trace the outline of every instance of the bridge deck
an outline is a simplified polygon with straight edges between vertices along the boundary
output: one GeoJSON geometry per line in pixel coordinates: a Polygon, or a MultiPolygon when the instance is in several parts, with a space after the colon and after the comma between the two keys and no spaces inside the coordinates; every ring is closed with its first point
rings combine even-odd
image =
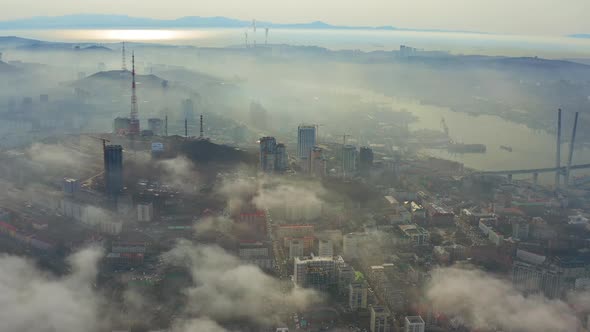
{"type": "MultiPolygon", "coordinates": [[[[567,167],[563,166],[559,168],[554,167],[550,168],[526,169],[509,170],[489,171],[474,172],[474,174],[487,175],[506,175],[513,174],[511,175],[522,174],[544,173],[555,172],[560,169],[564,174],[567,167]]],[[[582,169],[586,169],[590,168],[590,164],[581,164],[579,165],[572,165],[570,170],[582,169]]]]}

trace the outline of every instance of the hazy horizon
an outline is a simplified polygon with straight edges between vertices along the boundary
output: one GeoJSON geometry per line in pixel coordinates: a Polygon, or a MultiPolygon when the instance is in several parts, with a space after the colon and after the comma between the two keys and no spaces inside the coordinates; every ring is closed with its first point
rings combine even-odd
{"type": "MultiPolygon", "coordinates": [[[[123,2],[111,0],[99,1],[94,0],[76,4],[66,0],[59,0],[49,3],[40,3],[34,0],[8,0],[0,17],[1,21],[29,18],[39,16],[58,16],[83,13],[94,14],[116,14],[159,19],[171,19],[187,16],[201,16],[205,17],[222,16],[245,20],[255,19],[280,23],[299,23],[321,21],[335,25],[376,26],[390,25],[398,27],[418,29],[432,29],[497,33],[543,35],[560,35],[590,33],[590,23],[586,19],[584,14],[588,8],[587,2],[582,0],[574,0],[565,5],[556,5],[554,1],[548,0],[537,1],[525,0],[514,3],[508,0],[492,1],[478,1],[454,0],[443,2],[431,0],[422,0],[409,3],[394,2],[382,0],[348,3],[344,9],[342,3],[331,0],[327,0],[320,3],[308,0],[278,5],[268,0],[253,0],[245,7],[232,0],[225,0],[204,4],[198,1],[174,0],[167,1],[167,7],[146,5],[146,1],[132,0],[123,2]]],[[[151,5],[159,5],[155,1],[151,5]]]]}

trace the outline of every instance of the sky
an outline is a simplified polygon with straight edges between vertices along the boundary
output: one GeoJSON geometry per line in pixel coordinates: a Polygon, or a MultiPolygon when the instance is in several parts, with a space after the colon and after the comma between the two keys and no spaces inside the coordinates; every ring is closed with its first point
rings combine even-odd
{"type": "Polygon", "coordinates": [[[37,16],[55,16],[80,13],[97,14],[122,14],[132,16],[172,19],[184,16],[223,16],[248,20],[253,19],[278,23],[310,22],[318,20],[337,25],[392,25],[397,27],[429,29],[462,30],[498,33],[545,35],[560,35],[578,33],[590,33],[590,22],[587,18],[590,7],[590,0],[376,0],[193,0],[1,0],[0,20],[7,20],[37,16]]]}

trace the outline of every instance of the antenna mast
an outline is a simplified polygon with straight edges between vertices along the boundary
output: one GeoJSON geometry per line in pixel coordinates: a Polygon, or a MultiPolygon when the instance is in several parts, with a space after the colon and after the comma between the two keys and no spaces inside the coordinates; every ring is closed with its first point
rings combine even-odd
{"type": "Polygon", "coordinates": [[[132,91],[131,102],[130,123],[129,134],[134,135],[139,134],[139,128],[140,130],[138,115],[138,110],[136,90],[136,82],[135,67],[134,52],[132,52],[132,91]]]}
{"type": "Polygon", "coordinates": [[[165,136],[168,136],[168,116],[166,113],[165,118],[165,136]]]}
{"type": "Polygon", "coordinates": [[[127,70],[126,63],[126,55],[125,42],[123,42],[122,45],[122,70],[125,71],[127,70]]]}

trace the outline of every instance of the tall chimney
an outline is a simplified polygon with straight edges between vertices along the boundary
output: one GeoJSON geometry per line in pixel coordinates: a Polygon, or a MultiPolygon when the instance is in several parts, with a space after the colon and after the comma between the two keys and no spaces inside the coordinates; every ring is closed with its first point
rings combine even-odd
{"type": "Polygon", "coordinates": [[[556,148],[556,168],[557,168],[555,176],[555,188],[558,189],[560,185],[560,174],[561,170],[560,169],[561,165],[560,161],[561,157],[561,130],[562,110],[558,108],[558,122],[557,127],[556,148]]]}

